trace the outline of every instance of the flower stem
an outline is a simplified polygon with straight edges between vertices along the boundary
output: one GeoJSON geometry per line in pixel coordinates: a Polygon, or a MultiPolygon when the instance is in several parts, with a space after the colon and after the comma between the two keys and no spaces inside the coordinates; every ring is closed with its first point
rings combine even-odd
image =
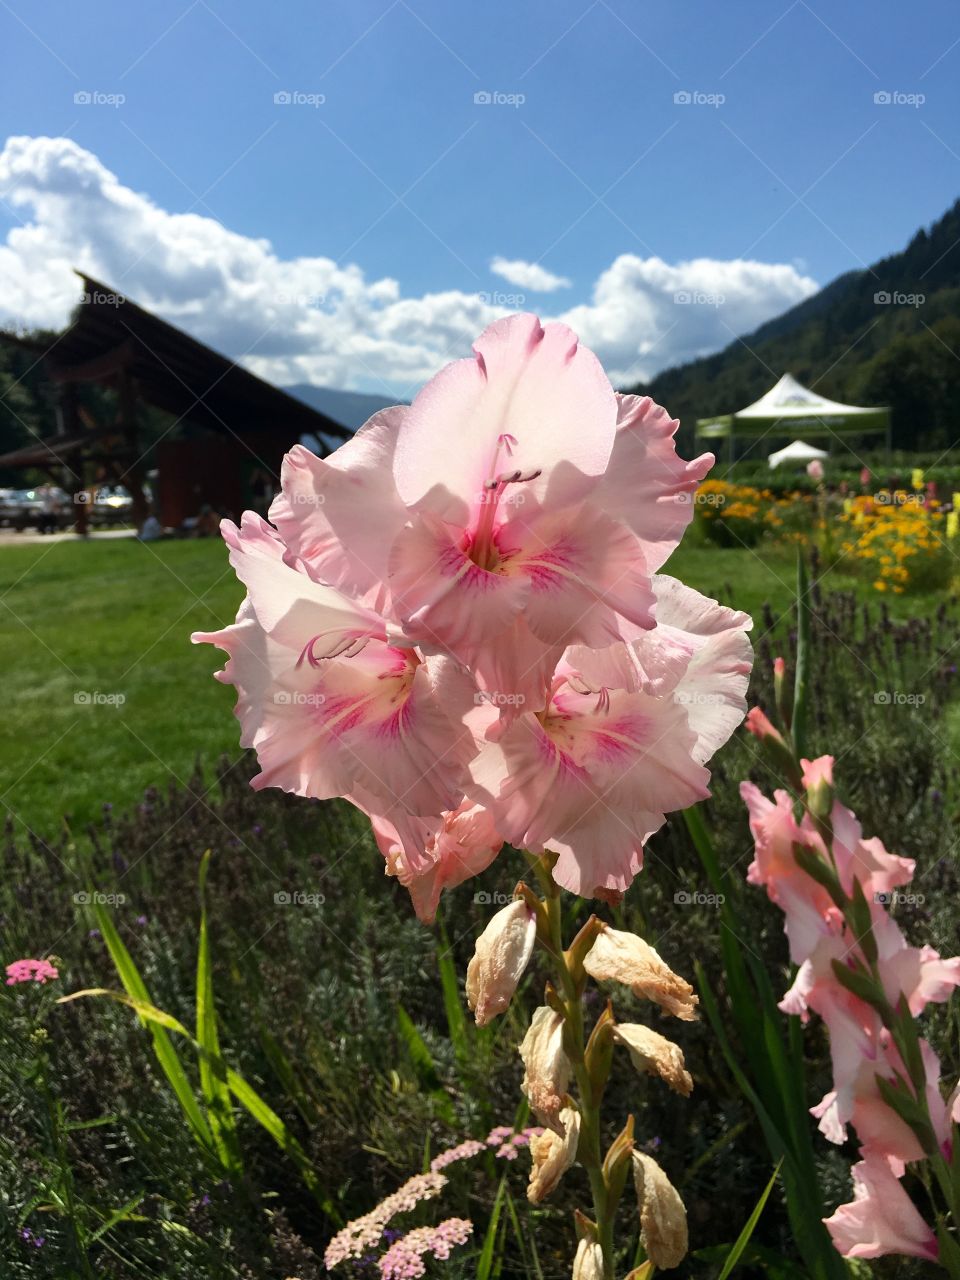
{"type": "Polygon", "coordinates": [[[553,879],[550,862],[544,854],[533,865],[545,898],[544,905],[547,923],[547,936],[538,933],[538,941],[550,957],[557,989],[563,1004],[565,1024],[564,1046],[577,1080],[580,1129],[577,1159],[587,1172],[591,1189],[597,1234],[603,1256],[604,1280],[615,1280],[613,1235],[616,1201],[611,1195],[604,1173],[600,1131],[600,1114],[603,1090],[591,1080],[586,1060],[582,992],[569,966],[563,945],[561,891],[553,879]]]}

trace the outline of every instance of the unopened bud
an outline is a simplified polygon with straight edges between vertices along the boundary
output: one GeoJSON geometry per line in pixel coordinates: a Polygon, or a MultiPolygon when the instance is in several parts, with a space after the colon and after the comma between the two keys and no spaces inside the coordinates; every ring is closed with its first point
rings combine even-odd
{"type": "Polygon", "coordinates": [[[788,744],[763,711],[758,707],[754,707],[748,713],[744,722],[746,729],[757,738],[762,748],[766,760],[777,773],[787,780],[792,788],[799,791],[803,789],[800,769],[788,744]]]}
{"type": "Polygon", "coordinates": [[[477,940],[475,953],[468,965],[466,981],[466,990],[469,1006],[474,1011],[477,1025],[483,1026],[508,1006],[532,953],[536,936],[536,916],[524,900],[512,902],[495,915],[477,940]]]}
{"type": "Polygon", "coordinates": [[[774,659],[774,687],[775,701],[779,718],[789,732],[792,723],[793,701],[793,691],[786,677],[786,662],[781,656],[774,659]]]}
{"type": "Polygon", "coordinates": [[[612,1011],[612,1007],[609,1003],[593,1028],[584,1052],[584,1061],[592,1092],[593,1100],[598,1103],[601,1098],[611,1069],[613,1055],[615,1022],[612,1011]]]}
{"type": "Polygon", "coordinates": [[[630,1114],[624,1127],[609,1147],[603,1162],[603,1174],[610,1202],[614,1204],[618,1202],[631,1169],[634,1144],[634,1117],[630,1114]]]}

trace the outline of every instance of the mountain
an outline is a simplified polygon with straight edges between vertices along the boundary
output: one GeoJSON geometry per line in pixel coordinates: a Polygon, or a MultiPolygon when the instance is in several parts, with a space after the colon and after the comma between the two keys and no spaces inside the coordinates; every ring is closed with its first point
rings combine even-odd
{"type": "Polygon", "coordinates": [[[894,446],[906,449],[945,447],[960,438],[960,199],[938,222],[917,232],[907,248],[862,270],[845,273],[808,299],[714,354],[664,371],[630,390],[651,396],[681,420],[683,435],[689,443],[696,418],[737,411],[756,400],[787,371],[833,400],[864,405],[890,405],[892,412],[894,446]]]}
{"type": "Polygon", "coordinates": [[[356,430],[378,410],[396,403],[396,399],[370,394],[353,392],[301,383],[282,388],[288,393],[352,430],[356,430]]]}

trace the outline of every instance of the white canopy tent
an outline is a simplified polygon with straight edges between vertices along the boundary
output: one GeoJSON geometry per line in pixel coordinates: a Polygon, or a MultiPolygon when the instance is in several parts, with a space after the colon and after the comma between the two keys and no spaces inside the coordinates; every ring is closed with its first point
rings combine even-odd
{"type": "Polygon", "coordinates": [[[839,438],[846,436],[884,432],[889,449],[890,412],[888,408],[855,406],[833,401],[803,386],[788,372],[762,397],[739,412],[697,420],[696,437],[702,439],[727,439],[731,449],[735,436],[757,439],[770,435],[789,436],[802,430],[804,436],[839,438]]]}
{"type": "Polygon", "coordinates": [[[769,466],[773,469],[784,463],[803,463],[815,460],[823,460],[829,457],[827,452],[798,440],[785,447],[770,454],[768,458],[769,466]]]}

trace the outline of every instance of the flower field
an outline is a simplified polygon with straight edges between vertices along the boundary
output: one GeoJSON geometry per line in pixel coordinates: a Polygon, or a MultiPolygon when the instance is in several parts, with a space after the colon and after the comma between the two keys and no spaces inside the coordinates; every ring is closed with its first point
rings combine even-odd
{"type": "Polygon", "coordinates": [[[720,546],[753,548],[764,542],[784,542],[817,549],[827,562],[862,578],[876,591],[898,594],[946,589],[957,575],[956,549],[951,545],[959,533],[954,498],[944,503],[931,492],[880,489],[851,496],[849,492],[796,490],[784,493],[717,479],[708,479],[696,490],[697,518],[705,537],[720,546]]]}

